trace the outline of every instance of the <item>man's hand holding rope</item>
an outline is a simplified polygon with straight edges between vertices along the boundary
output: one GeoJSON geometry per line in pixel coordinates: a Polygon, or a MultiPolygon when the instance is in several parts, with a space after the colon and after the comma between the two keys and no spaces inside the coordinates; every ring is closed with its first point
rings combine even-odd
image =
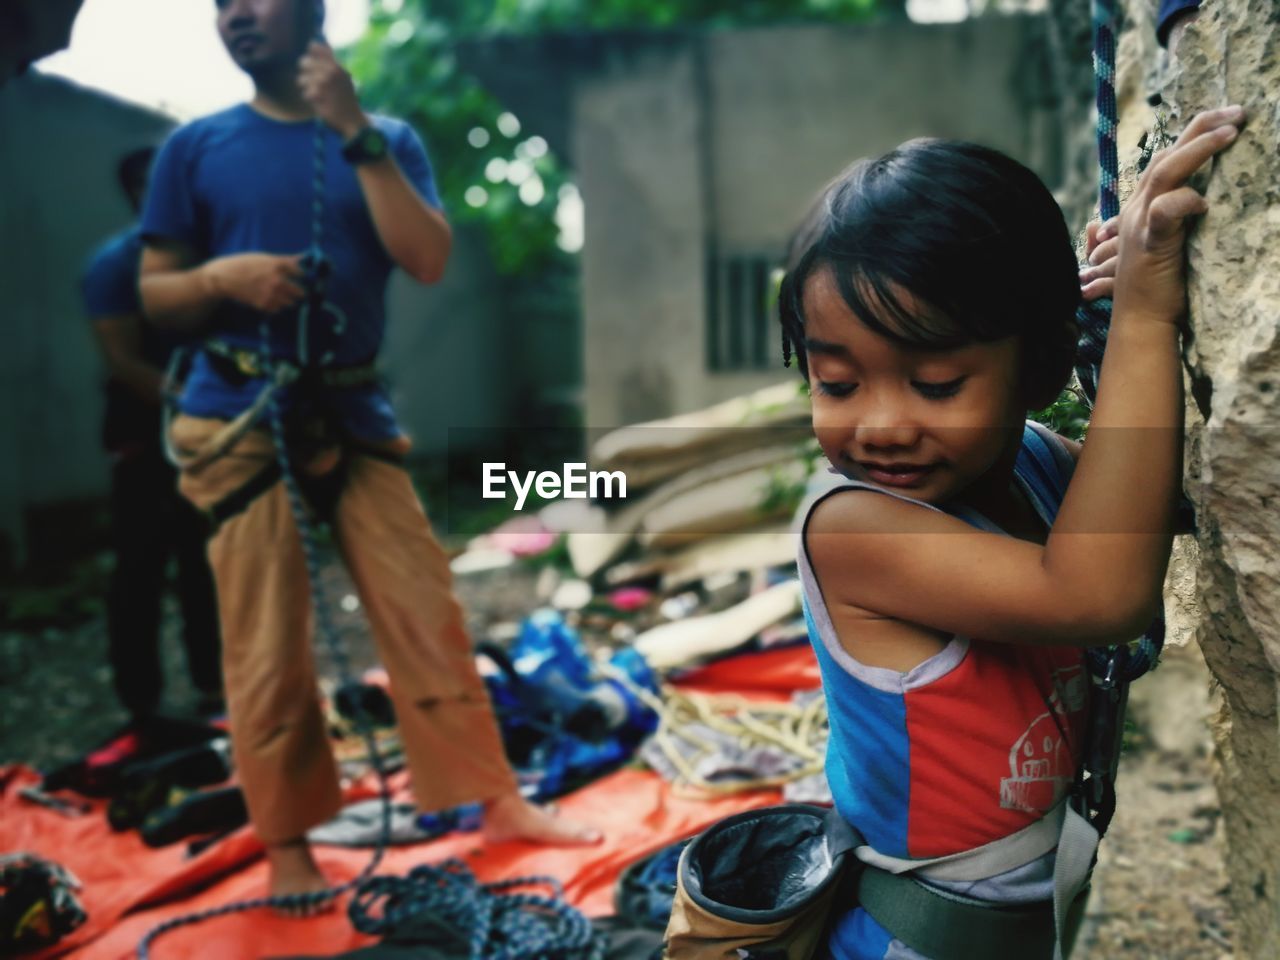
{"type": "Polygon", "coordinates": [[[300,93],[321,120],[345,140],[349,139],[370,123],[369,119],[362,109],[351,76],[338,62],[332,50],[328,45],[317,40],[312,42],[299,61],[297,80],[300,93]]]}

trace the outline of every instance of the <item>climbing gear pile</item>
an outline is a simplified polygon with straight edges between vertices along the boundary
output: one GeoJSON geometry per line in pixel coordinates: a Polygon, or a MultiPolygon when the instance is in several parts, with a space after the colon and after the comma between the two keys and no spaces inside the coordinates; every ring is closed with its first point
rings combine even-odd
{"type": "Polygon", "coordinates": [[[74,893],[82,887],[78,879],[62,866],[28,853],[0,854],[0,956],[29,951],[53,944],[85,922],[88,916],[74,893]]]}
{"type": "Polygon", "coordinates": [[[826,702],[822,696],[811,696],[803,703],[758,701],[735,696],[688,693],[668,687],[650,702],[661,718],[659,729],[643,748],[644,760],[667,779],[695,795],[734,793],[783,786],[823,772],[828,734],[826,702]]]}
{"type": "Polygon", "coordinates": [[[178,791],[188,791],[225,782],[232,774],[229,740],[224,736],[205,743],[130,765],[122,774],[107,806],[107,819],[113,830],[122,831],[140,826],[152,813],[169,805],[173,794],[178,791]]]}
{"type": "Polygon", "coordinates": [[[541,609],[529,616],[508,651],[490,641],[477,644],[476,650],[498,668],[485,679],[509,759],[526,796],[538,800],[549,799],[613,769],[630,759],[642,741],[656,729],[659,718],[648,699],[658,688],[658,679],[643,657],[628,647],[619,651],[606,663],[595,663],[588,654],[578,634],[555,609],[541,609]]]}
{"type": "Polygon", "coordinates": [[[69,789],[88,797],[110,797],[118,791],[134,766],[179,750],[194,747],[225,736],[225,731],[215,726],[175,717],[154,716],[145,720],[133,722],[113,732],[84,756],[49,771],[42,779],[42,790],[50,792],[69,789]]]}

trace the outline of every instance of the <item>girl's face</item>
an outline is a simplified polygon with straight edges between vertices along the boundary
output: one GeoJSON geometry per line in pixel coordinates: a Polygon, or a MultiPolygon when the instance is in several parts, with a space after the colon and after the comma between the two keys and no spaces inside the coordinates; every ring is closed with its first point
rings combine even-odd
{"type": "MultiPolygon", "coordinates": [[[[865,326],[845,304],[829,268],[815,272],[804,288],[805,331],[814,431],[829,461],[848,477],[882,486],[937,506],[967,494],[980,495],[990,484],[1005,489],[1021,438],[1026,411],[1019,378],[1019,345],[1017,337],[942,351],[911,349],[895,344],[865,326]]],[[[905,295],[902,303],[909,309],[913,300],[905,295]]]]}

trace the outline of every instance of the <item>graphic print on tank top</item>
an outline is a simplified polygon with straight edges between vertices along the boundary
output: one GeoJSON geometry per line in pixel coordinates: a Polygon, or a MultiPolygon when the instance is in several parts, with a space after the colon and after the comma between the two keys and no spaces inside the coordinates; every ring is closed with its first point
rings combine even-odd
{"type": "Polygon", "coordinates": [[[1064,739],[1063,731],[1071,728],[1072,716],[1085,709],[1088,682],[1083,663],[1052,671],[1054,690],[1045,713],[1035,719],[1009,751],[1009,775],[1000,781],[1000,808],[1039,813],[1048,812],[1071,786],[1076,770],[1071,744],[1064,739]]]}

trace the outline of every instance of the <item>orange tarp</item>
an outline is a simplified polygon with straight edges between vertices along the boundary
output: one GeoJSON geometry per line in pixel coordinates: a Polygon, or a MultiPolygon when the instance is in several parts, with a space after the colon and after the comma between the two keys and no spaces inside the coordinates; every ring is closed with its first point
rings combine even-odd
{"type": "MultiPolygon", "coordinates": [[[[190,860],[184,843],[153,851],[134,833],[112,833],[97,801],[94,813],[72,819],[18,798],[19,787],[38,783],[38,775],[24,768],[0,769],[0,850],[27,850],[67,866],[86,885],[80,896],[89,916],[87,924],[35,958],[70,956],[79,960],[124,960],[132,957],[143,934],[165,920],[239,900],[265,895],[267,873],[260,845],[246,827],[190,860]]],[[[414,866],[460,856],[480,879],[488,881],[527,875],[550,875],[562,881],[567,899],[593,917],[611,914],[613,885],[624,866],[737,811],[780,802],[779,790],[704,799],[674,794],[671,787],[650,771],[624,768],[559,800],[564,815],[600,826],[606,840],[596,847],[556,849],[515,842],[486,846],[477,834],[454,834],[429,843],[390,848],[378,873],[403,874],[414,866]]],[[[324,916],[300,920],[282,918],[264,910],[218,918],[169,932],[156,941],[150,953],[154,960],[221,960],[309,953],[335,954],[373,942],[350,928],[343,899],[340,908],[324,916]]],[[[690,677],[702,691],[775,693],[813,686],[813,655],[807,646],[736,658],[690,677]],[[755,674],[758,683],[743,682],[743,674],[755,674]]],[[[370,851],[317,846],[318,861],[332,882],[355,877],[369,860],[370,851]]],[[[369,794],[364,781],[351,795],[369,794]]],[[[394,781],[403,797],[403,775],[394,781]]]]}

